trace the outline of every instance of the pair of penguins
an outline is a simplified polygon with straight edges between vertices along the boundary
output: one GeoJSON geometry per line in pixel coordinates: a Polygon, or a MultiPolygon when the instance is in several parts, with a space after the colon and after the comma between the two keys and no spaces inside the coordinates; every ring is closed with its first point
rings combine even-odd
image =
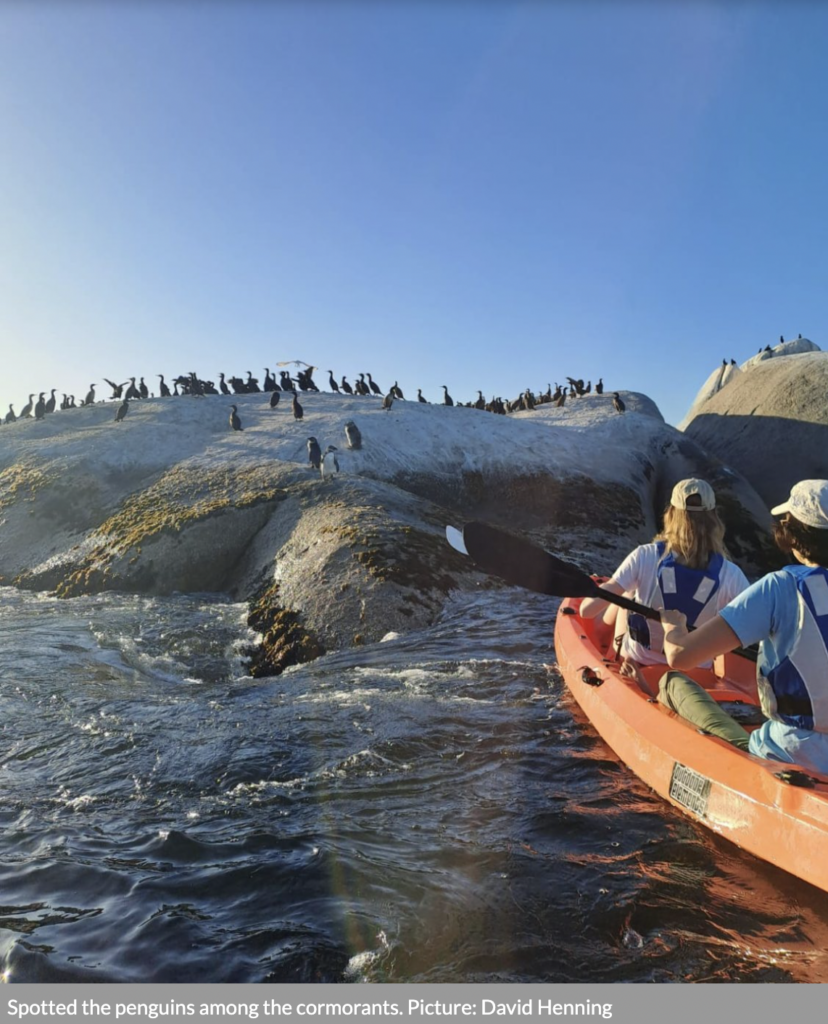
{"type": "MultiPolygon", "coordinates": [[[[337,456],[338,448],[329,444],[323,456],[319,443],[315,437],[310,437],[307,442],[308,458],[309,465],[314,469],[320,470],[322,478],[325,479],[339,472],[339,464],[337,456]]],[[[352,450],[357,450],[361,448],[362,440],[360,431],[353,421],[348,421],[345,425],[345,430],[348,446],[352,450]]]]}

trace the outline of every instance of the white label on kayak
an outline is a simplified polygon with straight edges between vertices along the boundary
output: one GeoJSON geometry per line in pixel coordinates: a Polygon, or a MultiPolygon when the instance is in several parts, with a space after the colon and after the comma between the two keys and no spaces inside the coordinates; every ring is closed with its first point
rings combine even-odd
{"type": "Polygon", "coordinates": [[[666,566],[662,568],[661,589],[663,593],[676,593],[677,589],[676,584],[675,569],[671,566],[666,566]]]}
{"type": "Polygon", "coordinates": [[[669,794],[672,799],[701,817],[706,815],[711,784],[710,780],[689,768],[676,762],[673,769],[669,794]]]}
{"type": "Polygon", "coordinates": [[[709,577],[705,577],[699,585],[694,595],[694,600],[702,604],[706,603],[715,585],[716,581],[709,577]]]}

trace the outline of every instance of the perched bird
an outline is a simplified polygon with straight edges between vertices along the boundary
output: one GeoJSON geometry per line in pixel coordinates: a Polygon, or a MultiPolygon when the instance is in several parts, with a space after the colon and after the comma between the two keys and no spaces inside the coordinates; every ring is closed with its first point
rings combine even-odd
{"type": "Polygon", "coordinates": [[[124,398],[116,413],[115,422],[118,423],[122,421],[127,414],[130,400],[128,398],[124,398]]]}
{"type": "Polygon", "coordinates": [[[129,399],[134,399],[136,400],[141,398],[140,392],[135,385],[136,378],[132,377],[130,380],[130,387],[127,389],[126,396],[129,399]]]}
{"type": "Polygon", "coordinates": [[[139,386],[139,392],[142,399],[145,399],[149,397],[149,390],[145,382],[143,377],[141,376],[139,386]]]}
{"type": "Polygon", "coordinates": [[[397,381],[395,381],[391,389],[391,393],[393,397],[404,401],[404,395],[401,389],[398,385],[397,381]]]}
{"type": "Polygon", "coordinates": [[[370,388],[371,392],[377,395],[381,395],[382,393],[381,389],[375,381],[374,381],[370,372],[365,375],[367,375],[370,388]]]}
{"type": "Polygon", "coordinates": [[[343,375],[341,382],[341,387],[342,391],[350,395],[354,394],[353,393],[353,389],[351,385],[347,381],[345,376],[343,375]]]}
{"type": "Polygon", "coordinates": [[[292,393],[293,394],[292,405],[293,413],[295,420],[302,420],[304,411],[302,406],[299,402],[297,393],[294,389],[292,393]]]}
{"type": "Polygon", "coordinates": [[[318,442],[315,437],[309,437],[307,441],[308,459],[309,463],[314,469],[319,470],[321,466],[321,450],[318,442]]]}
{"type": "Polygon", "coordinates": [[[423,397],[422,392],[420,388],[418,388],[417,393],[418,398],[418,402],[421,403],[428,404],[427,400],[423,397]]]}
{"type": "Polygon", "coordinates": [[[599,377],[599,381],[595,384],[595,393],[601,395],[603,392],[603,379],[599,377]]]}
{"type": "Polygon", "coordinates": [[[248,375],[248,379],[245,383],[245,387],[248,392],[261,392],[258,384],[258,380],[252,376],[252,371],[246,371],[248,375]]]}
{"type": "Polygon", "coordinates": [[[29,418],[32,416],[33,402],[34,394],[30,394],[28,401],[21,411],[19,418],[29,418]]]}
{"type": "Polygon", "coordinates": [[[321,475],[323,480],[328,478],[339,472],[339,463],[336,455],[337,449],[335,446],[329,444],[324,455],[321,466],[321,475]]]}
{"type": "Polygon", "coordinates": [[[557,408],[562,408],[564,405],[568,394],[566,390],[561,390],[561,393],[557,399],[554,403],[557,408]]]}
{"type": "Polygon", "coordinates": [[[163,374],[156,375],[160,378],[159,388],[159,392],[161,397],[171,397],[170,390],[165,382],[163,374]]]}
{"type": "Polygon", "coordinates": [[[47,415],[52,413],[55,411],[56,403],[55,395],[56,389],[51,389],[51,394],[50,398],[46,400],[45,407],[45,412],[47,415]]]}
{"type": "Polygon", "coordinates": [[[219,376],[220,380],[219,387],[220,393],[224,395],[230,395],[230,390],[228,386],[225,381],[225,375],[223,372],[219,372],[219,376]]]}
{"type": "Polygon", "coordinates": [[[270,408],[276,408],[279,403],[280,399],[280,390],[273,390],[271,394],[270,401],[270,408]]]}
{"type": "Polygon", "coordinates": [[[475,401],[474,406],[476,409],[483,410],[485,409],[485,400],[482,395],[482,391],[478,390],[478,399],[475,401]]]}
{"type": "Polygon", "coordinates": [[[394,397],[392,392],[390,392],[384,396],[382,403],[382,409],[386,410],[390,410],[393,404],[394,397]]]}
{"type": "Polygon", "coordinates": [[[242,431],[241,421],[237,413],[237,408],[236,404],[231,406],[232,411],[229,420],[229,424],[234,431],[242,431]]]}
{"type": "Polygon", "coordinates": [[[39,393],[39,397],[34,409],[35,420],[40,420],[44,418],[45,414],[45,408],[44,393],[39,393]]]}
{"type": "Polygon", "coordinates": [[[16,422],[17,418],[13,410],[12,403],[9,406],[9,412],[5,415],[4,422],[8,424],[16,422]]]}
{"type": "Polygon", "coordinates": [[[442,385],[444,392],[443,404],[447,406],[453,406],[454,404],[453,400],[449,394],[446,386],[442,385]]]}
{"type": "Polygon", "coordinates": [[[350,420],[345,423],[344,427],[349,449],[356,450],[361,449],[362,442],[361,433],[356,425],[353,421],[350,420]]]}
{"type": "Polygon", "coordinates": [[[340,388],[334,378],[331,370],[328,370],[329,376],[329,386],[332,392],[336,393],[340,393],[340,388]]]}
{"type": "Polygon", "coordinates": [[[264,367],[265,375],[263,386],[263,391],[268,392],[272,392],[276,386],[275,377],[270,374],[269,368],[264,367]]]}
{"type": "Polygon", "coordinates": [[[624,413],[626,408],[625,404],[620,397],[618,392],[613,392],[613,405],[615,409],[618,413],[624,413]]]}

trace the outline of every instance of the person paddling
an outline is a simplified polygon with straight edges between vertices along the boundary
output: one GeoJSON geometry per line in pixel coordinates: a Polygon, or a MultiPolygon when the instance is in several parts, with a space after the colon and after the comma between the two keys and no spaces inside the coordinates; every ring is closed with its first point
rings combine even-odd
{"type": "Polygon", "coordinates": [[[665,630],[664,652],[671,669],[688,669],[742,645],[758,644],[757,681],[760,704],[768,720],[750,735],[696,684],[680,671],[668,671],[659,682],[659,701],[702,729],[756,755],[828,774],[828,480],[816,479],[796,483],[787,501],[771,510],[772,515],[782,517],[773,529],[776,545],[795,563],[761,578],[695,631],[688,631],[684,614],[674,608],[660,613],[665,630]]]}
{"type": "MultiPolygon", "coordinates": [[[[614,594],[630,593],[637,602],[658,609],[674,609],[683,613],[690,625],[699,626],[713,618],[717,612],[748,586],[748,581],[741,569],[730,560],[724,541],[725,527],[716,510],[715,492],[707,481],[692,478],[679,481],[673,488],[669,505],[665,510],[663,530],[652,543],[639,546],[627,556],[611,578],[600,587],[614,594]]],[[[639,670],[642,665],[666,664],[663,627],[636,613],[630,613],[621,641],[622,674],[635,679],[644,691],[653,696],[639,670]]],[[[614,622],[617,609],[598,597],[588,597],[581,602],[579,614],[584,618],[593,618],[605,611],[605,620],[614,622]]]]}

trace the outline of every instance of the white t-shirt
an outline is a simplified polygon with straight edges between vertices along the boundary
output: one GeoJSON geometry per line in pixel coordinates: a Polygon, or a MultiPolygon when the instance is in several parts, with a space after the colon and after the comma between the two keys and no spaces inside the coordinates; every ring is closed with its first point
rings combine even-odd
{"type": "MultiPolygon", "coordinates": [[[[658,609],[663,607],[657,584],[658,546],[655,542],[637,547],[627,556],[612,577],[623,589],[626,595],[640,603],[658,609]]],[[[697,627],[715,616],[718,611],[749,586],[747,578],[738,566],[725,559],[720,572],[718,589],[696,620],[697,627]]],[[[625,632],[621,650],[622,655],[645,665],[656,664],[666,664],[666,658],[660,649],[663,645],[663,629],[658,621],[648,620],[652,646],[659,650],[652,650],[635,641],[625,632]]]]}

